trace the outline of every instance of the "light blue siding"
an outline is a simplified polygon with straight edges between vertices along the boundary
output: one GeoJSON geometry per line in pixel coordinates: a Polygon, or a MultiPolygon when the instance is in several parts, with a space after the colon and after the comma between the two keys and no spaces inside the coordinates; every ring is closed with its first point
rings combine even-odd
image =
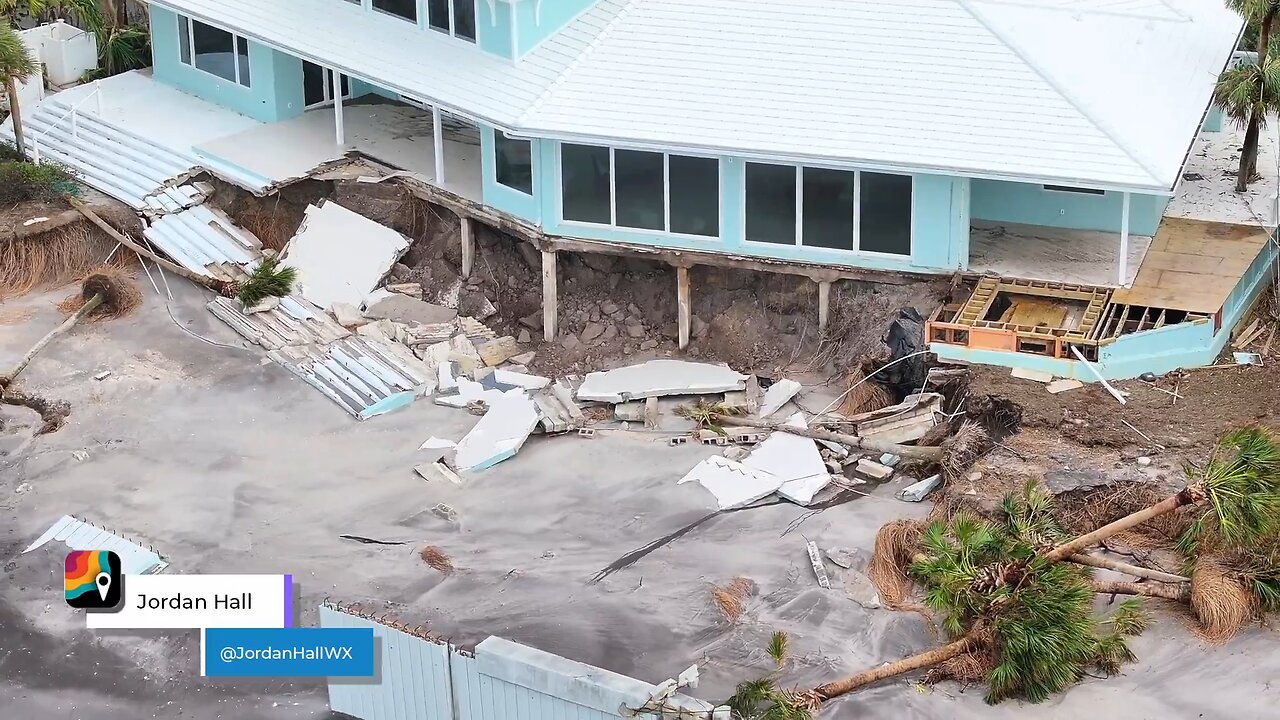
{"type": "MultiPolygon", "coordinates": [[[[515,16],[517,57],[522,56],[566,26],[580,14],[596,4],[597,0],[557,0],[551,1],[523,0],[512,5],[515,16]]],[[[501,6],[506,3],[496,3],[501,6]]]]}
{"type": "MultiPolygon", "coordinates": [[[[970,184],[971,202],[970,213],[973,220],[1014,223],[1072,229],[1120,232],[1122,216],[1122,192],[1108,192],[1102,195],[1046,190],[1041,185],[973,179],[970,184]]],[[[1136,235],[1154,235],[1169,199],[1163,196],[1130,194],[1130,233],[1136,235]]]]}
{"type": "Polygon", "coordinates": [[[942,176],[918,175],[914,177],[913,198],[914,235],[912,264],[918,267],[959,270],[967,269],[969,256],[970,223],[969,218],[969,201],[970,183],[968,179],[942,176]]]}
{"type": "Polygon", "coordinates": [[[485,204],[536,225],[541,222],[541,206],[538,198],[538,194],[545,194],[545,189],[539,187],[539,173],[544,163],[540,153],[541,146],[546,143],[536,139],[531,141],[533,145],[532,149],[534,188],[535,195],[529,195],[498,183],[496,177],[496,162],[494,144],[494,133],[499,132],[490,126],[481,125],[480,130],[483,188],[483,199],[485,204]]]}
{"type": "Polygon", "coordinates": [[[477,36],[478,45],[487,52],[506,58],[514,58],[515,48],[512,35],[512,24],[515,20],[516,12],[511,4],[504,2],[489,2],[485,0],[477,0],[477,36]]]}
{"type": "Polygon", "coordinates": [[[348,80],[352,98],[359,98],[370,94],[377,95],[390,99],[397,100],[399,96],[397,92],[354,78],[348,80]]]}
{"type": "Polygon", "coordinates": [[[1209,110],[1205,118],[1202,129],[1206,132],[1218,132],[1222,131],[1224,120],[1224,116],[1222,108],[1215,104],[1210,106],[1209,110]]]}
{"type": "MultiPolygon", "coordinates": [[[[381,662],[374,681],[341,679],[328,681],[331,710],[365,720],[617,720],[624,705],[638,708],[657,689],[653,685],[493,637],[479,644],[474,653],[463,652],[442,641],[429,639],[324,605],[319,608],[320,626],[373,628],[381,662]]],[[[702,717],[710,717],[711,704],[678,695],[672,701],[702,717]]],[[[723,708],[714,717],[728,719],[728,710],[723,708]]],[[[632,716],[653,719],[652,715],[632,716]]]]}
{"type": "Polygon", "coordinates": [[[152,5],[150,13],[154,75],[160,81],[263,122],[275,122],[298,116],[304,111],[302,63],[300,59],[274,50],[251,40],[248,42],[251,79],[251,87],[245,87],[182,63],[179,54],[178,16],[172,11],[152,5]]]}

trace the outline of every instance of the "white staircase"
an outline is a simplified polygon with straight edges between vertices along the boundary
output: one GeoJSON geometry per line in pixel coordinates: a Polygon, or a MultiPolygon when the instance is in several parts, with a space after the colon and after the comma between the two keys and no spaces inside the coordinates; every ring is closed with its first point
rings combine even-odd
{"type": "MultiPolygon", "coordinates": [[[[57,162],[74,171],[82,182],[141,211],[149,207],[146,197],[162,192],[169,186],[193,173],[198,163],[190,154],[159,146],[149,140],[99,118],[94,110],[92,95],[73,105],[54,94],[35,107],[24,112],[24,136],[28,156],[57,162]]],[[[14,141],[11,120],[0,127],[0,139],[14,141]]]]}

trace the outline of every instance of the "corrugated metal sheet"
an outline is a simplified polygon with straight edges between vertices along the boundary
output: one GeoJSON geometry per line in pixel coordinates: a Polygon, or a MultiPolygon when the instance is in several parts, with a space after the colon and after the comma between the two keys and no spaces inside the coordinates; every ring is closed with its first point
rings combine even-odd
{"type": "MultiPolygon", "coordinates": [[[[536,689],[519,685],[481,673],[477,658],[425,633],[406,627],[392,627],[382,622],[325,605],[319,609],[320,626],[371,628],[382,644],[378,683],[329,682],[330,709],[364,720],[612,720],[623,715],[593,709],[536,689]]],[[[679,696],[686,707],[700,702],[679,696]]],[[[630,717],[657,718],[653,714],[630,717]]],[[[707,717],[705,713],[684,717],[707,717]]],[[[726,710],[716,717],[728,717],[726,710]]]]}
{"type": "Polygon", "coordinates": [[[325,344],[350,336],[350,332],[330,318],[328,314],[320,311],[295,295],[283,298],[277,309],[259,313],[245,313],[238,300],[222,297],[215,298],[207,306],[210,312],[230,326],[243,337],[269,351],[288,346],[315,344],[325,344]]]}
{"type": "Polygon", "coordinates": [[[781,4],[752,0],[604,0],[516,64],[473,47],[353,5],[316,0],[162,0],[158,4],[184,11],[286,50],[413,96],[435,101],[519,133],[588,141],[626,140],[656,146],[723,153],[848,163],[904,172],[933,172],[1142,189],[1169,189],[1242,21],[1218,0],[1052,0],[1048,4],[1005,0],[793,0],[781,4]],[[419,72],[422,67],[449,67],[448,73],[419,72]]]}
{"type": "Polygon", "coordinates": [[[352,336],[326,345],[285,346],[269,353],[269,357],[318,390],[358,419],[364,419],[408,403],[415,397],[435,390],[435,378],[430,368],[415,357],[403,346],[390,342],[352,336]]]}
{"type": "Polygon", "coordinates": [[[122,537],[110,531],[69,515],[64,515],[22,552],[27,553],[39,548],[53,540],[61,541],[72,550],[111,550],[120,557],[124,574],[138,575],[159,573],[168,567],[168,562],[152,549],[122,537]]]}
{"type": "Polygon", "coordinates": [[[200,274],[226,280],[237,280],[244,276],[244,266],[253,264],[263,256],[261,242],[249,232],[237,226],[224,214],[205,205],[197,205],[188,209],[161,216],[145,229],[143,235],[156,247],[184,268],[200,274]]]}

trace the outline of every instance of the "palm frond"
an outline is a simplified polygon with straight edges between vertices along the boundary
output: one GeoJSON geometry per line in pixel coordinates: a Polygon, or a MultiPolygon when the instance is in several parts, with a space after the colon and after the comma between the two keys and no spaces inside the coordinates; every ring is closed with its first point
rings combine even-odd
{"type": "Polygon", "coordinates": [[[270,297],[284,297],[291,292],[297,279],[297,269],[290,266],[283,265],[278,257],[270,256],[262,259],[254,268],[247,279],[238,285],[237,296],[246,307],[257,305],[270,297]]]}
{"type": "Polygon", "coordinates": [[[782,631],[775,631],[771,636],[767,650],[768,654],[778,667],[782,667],[788,656],[790,639],[787,633],[782,631]]]}
{"type": "Polygon", "coordinates": [[[1116,633],[1127,636],[1136,636],[1146,630],[1150,622],[1150,616],[1143,610],[1141,601],[1135,598],[1121,602],[1107,623],[1111,625],[1116,633]]]}

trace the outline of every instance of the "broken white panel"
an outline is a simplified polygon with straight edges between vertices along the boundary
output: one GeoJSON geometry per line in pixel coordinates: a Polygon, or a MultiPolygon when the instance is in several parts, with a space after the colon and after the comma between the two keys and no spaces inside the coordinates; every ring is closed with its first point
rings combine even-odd
{"type": "Polygon", "coordinates": [[[477,401],[483,401],[490,405],[508,393],[518,393],[522,395],[526,392],[522,389],[504,391],[497,389],[487,389],[482,384],[460,376],[456,381],[457,394],[447,395],[437,395],[434,400],[435,404],[458,408],[464,408],[472,402],[477,401]]]}
{"type": "Polygon", "coordinates": [[[899,492],[897,497],[902,500],[910,502],[920,502],[941,485],[942,480],[940,475],[934,475],[930,477],[913,484],[905,488],[899,492]]]}
{"type": "Polygon", "coordinates": [[[69,515],[64,515],[54,523],[22,552],[27,553],[39,548],[53,540],[61,541],[71,550],[105,550],[114,552],[121,558],[122,570],[125,574],[139,575],[159,573],[169,565],[153,550],[119,536],[109,531],[69,515]]]}
{"type": "Polygon", "coordinates": [[[709,457],[698,464],[679,480],[678,484],[695,481],[700,483],[716,497],[720,509],[724,510],[748,505],[777,491],[782,483],[780,479],[766,472],[753,468],[718,455],[709,457]]]}
{"type": "Polygon", "coordinates": [[[299,291],[306,299],[327,310],[336,301],[360,306],[409,246],[408,240],[399,233],[332,202],[307,207],[303,222],[295,236],[290,240],[283,257],[285,263],[297,269],[299,291]]]}
{"type": "Polygon", "coordinates": [[[924,393],[917,395],[908,395],[901,404],[878,411],[878,418],[861,422],[857,425],[858,435],[867,438],[872,438],[879,442],[902,444],[920,439],[937,424],[936,416],[942,412],[941,406],[943,395],[936,393],[924,393]]]}
{"type": "Polygon", "coordinates": [[[759,418],[767,418],[778,411],[798,393],[803,386],[798,382],[788,379],[783,379],[776,382],[767,389],[760,403],[759,418]]]}
{"type": "MultiPolygon", "coordinates": [[[[814,440],[780,431],[776,431],[758,445],[741,464],[769,474],[783,481],[777,494],[790,501],[802,505],[809,505],[816,494],[830,484],[830,473],[825,464],[814,440]]],[[[786,425],[804,429],[807,425],[802,413],[797,412],[790,417],[786,425]]]]}
{"type": "Polygon", "coordinates": [[[673,395],[716,394],[745,389],[747,376],[737,372],[726,366],[677,360],[661,359],[608,371],[588,374],[577,392],[577,399],[598,402],[617,403],[635,399],[673,395]]]}
{"type": "Polygon", "coordinates": [[[549,378],[503,369],[496,369],[492,374],[494,380],[500,383],[516,386],[529,390],[539,390],[546,387],[551,383],[549,378]]]}
{"type": "Polygon", "coordinates": [[[431,436],[420,445],[419,449],[423,450],[432,449],[451,449],[456,447],[458,444],[450,440],[431,436]]]}
{"type": "Polygon", "coordinates": [[[459,470],[483,470],[515,455],[539,422],[540,415],[536,405],[522,390],[512,390],[491,401],[489,409],[472,430],[458,443],[455,464],[459,470]]]}

